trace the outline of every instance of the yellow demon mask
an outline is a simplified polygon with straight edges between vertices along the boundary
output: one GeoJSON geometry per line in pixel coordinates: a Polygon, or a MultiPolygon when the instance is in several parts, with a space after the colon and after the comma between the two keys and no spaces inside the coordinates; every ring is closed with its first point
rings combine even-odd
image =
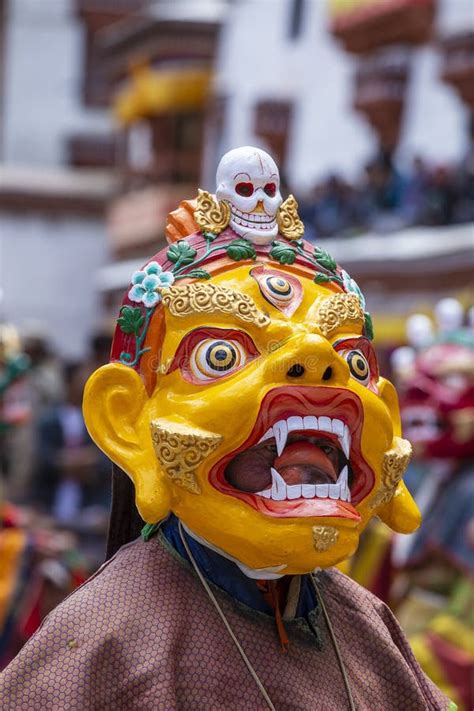
{"type": "Polygon", "coordinates": [[[271,575],[298,574],[333,565],[354,553],[361,533],[374,514],[398,532],[412,532],[420,523],[419,513],[402,480],[412,449],[402,438],[396,390],[379,373],[373,347],[371,321],[360,289],[326,252],[306,242],[292,195],[281,205],[278,171],[271,157],[259,149],[245,148],[226,153],[218,171],[217,198],[201,190],[197,201],[183,203],[170,217],[167,233],[171,245],[134,274],[119,316],[110,363],[92,374],[85,391],[84,414],[93,439],[134,481],[138,511],[147,523],[157,522],[173,512],[197,536],[248,568],[271,575]]]}

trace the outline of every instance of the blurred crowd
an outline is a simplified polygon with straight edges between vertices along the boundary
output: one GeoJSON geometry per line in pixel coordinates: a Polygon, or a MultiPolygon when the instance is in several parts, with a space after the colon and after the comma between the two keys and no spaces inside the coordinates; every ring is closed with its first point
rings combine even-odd
{"type": "Polygon", "coordinates": [[[355,183],[350,183],[336,173],[314,187],[310,194],[300,200],[300,213],[307,231],[313,239],[343,235],[348,236],[365,231],[384,233],[416,225],[437,226],[466,223],[474,220],[474,142],[463,160],[457,165],[430,165],[419,156],[415,157],[409,170],[400,169],[390,154],[382,152],[366,164],[363,173],[355,183]]]}
{"type": "Polygon", "coordinates": [[[88,528],[101,526],[105,519],[109,504],[108,476],[109,462],[93,444],[86,430],[82,415],[82,395],[85,382],[92,371],[108,361],[111,339],[107,334],[97,334],[91,338],[88,356],[79,362],[63,362],[55,356],[45,337],[38,333],[28,333],[21,344],[11,327],[3,326],[2,376],[4,381],[1,397],[0,437],[2,441],[1,478],[4,497],[15,504],[26,505],[39,513],[50,516],[58,523],[88,528]]]}
{"type": "Polygon", "coordinates": [[[91,338],[87,357],[78,362],[63,362],[55,354],[46,337],[35,328],[20,339],[15,327],[0,323],[0,565],[1,575],[0,596],[0,669],[8,662],[37,628],[48,612],[94,572],[104,559],[110,500],[111,463],[93,443],[86,430],[82,414],[82,396],[85,383],[91,372],[108,361],[111,342],[109,334],[99,333],[91,338]]]}

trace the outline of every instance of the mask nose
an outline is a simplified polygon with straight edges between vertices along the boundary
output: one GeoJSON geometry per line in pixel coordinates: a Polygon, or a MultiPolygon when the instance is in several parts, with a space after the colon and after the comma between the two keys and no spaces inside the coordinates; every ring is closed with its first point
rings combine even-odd
{"type": "Polygon", "coordinates": [[[268,373],[273,381],[279,380],[281,382],[282,376],[285,381],[310,385],[337,385],[341,386],[347,383],[350,375],[348,366],[344,359],[339,356],[327,340],[312,333],[305,336],[298,335],[279,350],[275,352],[268,364],[269,368],[268,373]]]}
{"type": "MultiPolygon", "coordinates": [[[[306,371],[304,366],[298,363],[289,368],[286,374],[288,378],[299,378],[304,376],[306,371]]],[[[331,380],[333,373],[333,368],[329,365],[324,372],[322,376],[322,380],[325,381],[331,380]]]]}

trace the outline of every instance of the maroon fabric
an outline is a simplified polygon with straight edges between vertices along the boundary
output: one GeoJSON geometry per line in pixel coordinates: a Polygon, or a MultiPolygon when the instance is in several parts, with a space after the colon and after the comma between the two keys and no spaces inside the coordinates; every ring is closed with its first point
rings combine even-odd
{"type": "MultiPolygon", "coordinates": [[[[147,543],[139,540],[121,549],[100,571],[52,612],[34,636],[0,677],[1,711],[259,711],[268,707],[193,570],[158,536],[147,543]]],[[[318,580],[341,651],[358,711],[423,711],[447,709],[448,701],[421,672],[395,619],[386,606],[340,572],[333,570],[319,573],[318,580]]],[[[278,711],[345,711],[349,706],[340,668],[324,622],[320,621],[323,646],[318,650],[313,633],[300,621],[285,622],[290,642],[288,653],[282,655],[273,619],[235,602],[224,593],[214,588],[220,604],[278,711]]]]}

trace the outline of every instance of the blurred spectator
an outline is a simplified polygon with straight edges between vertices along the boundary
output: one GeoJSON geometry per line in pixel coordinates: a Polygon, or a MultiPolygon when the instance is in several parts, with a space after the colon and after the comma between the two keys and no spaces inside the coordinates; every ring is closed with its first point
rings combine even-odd
{"type": "Polygon", "coordinates": [[[410,170],[405,173],[399,171],[390,154],[383,152],[366,164],[363,176],[352,185],[339,176],[332,175],[315,186],[307,197],[300,200],[300,214],[305,224],[307,238],[314,240],[326,237],[349,235],[369,231],[385,233],[413,225],[435,226],[470,222],[474,220],[474,140],[463,160],[458,166],[430,166],[419,156],[415,156],[410,170]]]}
{"type": "Polygon", "coordinates": [[[35,478],[36,501],[46,510],[51,512],[59,522],[79,526],[82,516],[93,508],[108,510],[109,493],[110,464],[106,457],[100,452],[92,442],[85,427],[82,415],[82,395],[87,373],[83,365],[79,363],[70,365],[65,368],[66,397],[63,403],[53,405],[45,411],[38,421],[37,466],[35,478]]]}
{"type": "Polygon", "coordinates": [[[457,197],[457,193],[455,181],[449,171],[444,167],[441,166],[436,168],[432,174],[427,186],[426,195],[425,213],[422,222],[427,225],[438,226],[452,223],[454,220],[455,209],[457,197]]]}
{"type": "Polygon", "coordinates": [[[30,382],[35,393],[35,406],[41,410],[44,407],[59,402],[63,398],[64,390],[64,385],[61,367],[58,361],[52,354],[44,334],[36,333],[28,333],[24,336],[23,345],[24,352],[29,356],[31,365],[30,374],[30,382]]]}
{"type": "Polygon", "coordinates": [[[35,430],[44,410],[62,401],[64,394],[64,385],[61,365],[57,358],[53,356],[45,335],[35,327],[25,333],[22,344],[22,350],[29,362],[29,369],[22,383],[22,397],[25,407],[28,407],[30,415],[15,427],[8,430],[5,440],[5,469],[7,480],[7,495],[13,503],[28,503],[32,495],[31,487],[35,462],[35,430]]]}
{"type": "Polygon", "coordinates": [[[412,167],[412,171],[406,182],[403,198],[403,211],[406,219],[409,224],[419,224],[423,222],[424,214],[423,216],[426,192],[429,181],[429,174],[428,169],[423,159],[419,156],[415,156],[412,167]]]}
{"type": "Polygon", "coordinates": [[[112,343],[112,334],[107,331],[100,331],[93,335],[90,341],[90,356],[87,364],[90,369],[90,373],[94,372],[96,369],[109,362],[112,343]]]}

